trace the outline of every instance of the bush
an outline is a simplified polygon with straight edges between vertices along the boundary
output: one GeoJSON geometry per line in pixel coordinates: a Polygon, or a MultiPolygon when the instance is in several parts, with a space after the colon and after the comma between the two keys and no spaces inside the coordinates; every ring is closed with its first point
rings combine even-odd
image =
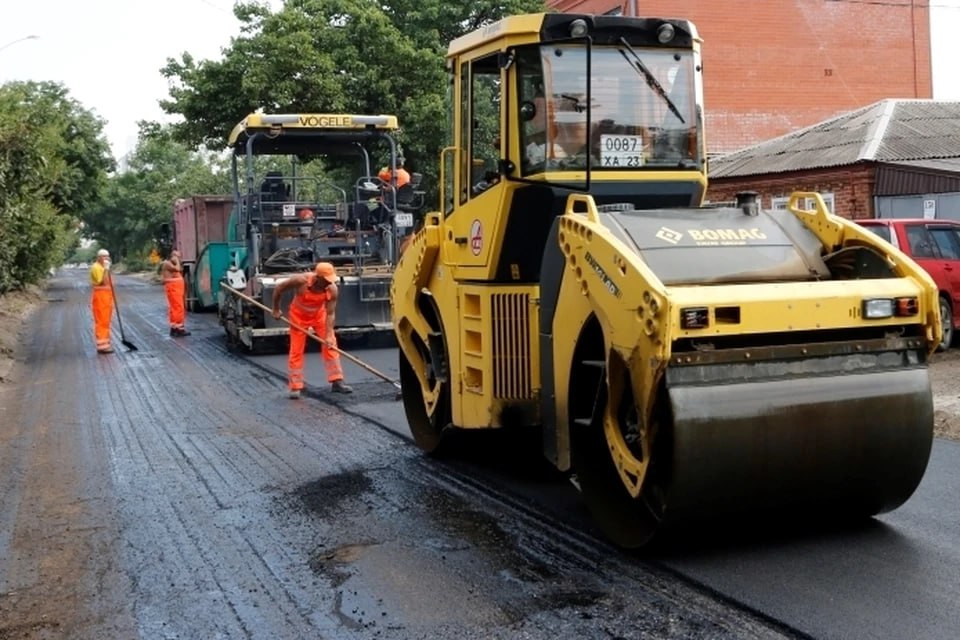
{"type": "Polygon", "coordinates": [[[50,269],[63,264],[67,249],[73,240],[68,216],[59,215],[49,202],[41,200],[21,201],[7,202],[7,206],[0,208],[0,293],[18,289],[43,281],[50,269]]]}

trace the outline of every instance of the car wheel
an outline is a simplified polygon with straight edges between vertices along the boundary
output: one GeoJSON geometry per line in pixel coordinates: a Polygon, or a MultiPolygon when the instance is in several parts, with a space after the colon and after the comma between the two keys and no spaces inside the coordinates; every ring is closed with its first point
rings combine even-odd
{"type": "Polygon", "coordinates": [[[946,297],[940,296],[940,309],[942,328],[942,339],[938,347],[938,351],[945,351],[951,346],[954,333],[952,309],[949,301],[946,297]]]}

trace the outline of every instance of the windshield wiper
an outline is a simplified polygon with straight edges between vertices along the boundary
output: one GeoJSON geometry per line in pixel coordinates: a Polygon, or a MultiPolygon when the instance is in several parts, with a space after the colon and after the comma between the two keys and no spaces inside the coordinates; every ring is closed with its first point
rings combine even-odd
{"type": "Polygon", "coordinates": [[[573,104],[573,108],[576,113],[582,113],[586,111],[586,104],[581,102],[577,96],[566,94],[560,94],[561,98],[571,101],[573,104]]]}
{"type": "Polygon", "coordinates": [[[680,121],[681,123],[685,124],[685,120],[676,106],[669,97],[665,90],[655,77],[643,63],[639,56],[636,52],[622,36],[620,41],[633,57],[632,61],[623,49],[618,49],[628,63],[642,74],[646,80],[647,84],[664,100],[671,111],[680,121]]]}

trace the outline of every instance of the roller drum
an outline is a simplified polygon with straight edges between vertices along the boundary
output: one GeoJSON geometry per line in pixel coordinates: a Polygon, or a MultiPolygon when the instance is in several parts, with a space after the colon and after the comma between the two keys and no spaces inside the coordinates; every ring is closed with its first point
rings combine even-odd
{"type": "Polygon", "coordinates": [[[678,384],[667,388],[673,419],[671,434],[671,462],[664,483],[665,524],[723,514],[770,509],[805,509],[849,515],[870,515],[895,509],[911,496],[924,474],[931,450],[933,434],[933,405],[927,366],[907,368],[849,374],[726,383],[678,384]]]}

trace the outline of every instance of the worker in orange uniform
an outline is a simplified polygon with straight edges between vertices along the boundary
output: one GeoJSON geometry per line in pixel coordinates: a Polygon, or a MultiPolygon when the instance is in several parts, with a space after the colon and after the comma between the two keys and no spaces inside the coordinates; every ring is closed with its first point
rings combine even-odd
{"type": "Polygon", "coordinates": [[[404,186],[410,182],[411,178],[410,173],[404,168],[405,158],[399,155],[396,160],[396,184],[392,182],[394,174],[391,168],[387,166],[383,167],[377,175],[383,184],[382,193],[374,210],[370,212],[370,218],[376,223],[382,223],[389,220],[389,210],[396,206],[395,194],[404,186]]]}
{"type": "Polygon", "coordinates": [[[102,354],[109,354],[114,352],[111,343],[111,323],[114,306],[114,302],[110,271],[110,253],[105,249],[100,249],[97,253],[97,259],[91,267],[89,273],[90,280],[92,287],[92,311],[94,322],[94,331],[97,353],[102,354]]]}
{"type": "MultiPolygon", "coordinates": [[[[272,314],[275,319],[281,318],[280,302],[285,291],[294,290],[294,296],[288,311],[289,321],[305,329],[312,329],[325,343],[322,347],[322,354],[331,391],[345,394],[352,393],[352,388],[345,384],[334,332],[336,304],[338,297],[337,276],[334,266],[327,262],[319,262],[311,274],[298,274],[280,282],[274,290],[272,314]]],[[[289,336],[290,343],[288,361],[289,397],[295,399],[300,397],[304,384],[304,364],[303,360],[307,337],[303,331],[291,326],[289,336]]]]}
{"type": "MultiPolygon", "coordinates": [[[[396,189],[399,189],[411,181],[410,173],[404,168],[405,158],[399,155],[396,160],[397,167],[396,176],[396,189]]],[[[385,184],[391,184],[393,173],[390,167],[384,166],[378,174],[379,179],[385,184]]]]}
{"type": "Polygon", "coordinates": [[[298,215],[301,225],[299,228],[300,233],[303,238],[309,239],[312,234],[315,218],[313,210],[309,208],[303,208],[299,210],[298,215]]]}
{"type": "Polygon", "coordinates": [[[185,285],[182,273],[181,255],[179,251],[174,249],[167,260],[161,264],[161,275],[168,304],[168,317],[170,328],[170,337],[184,337],[192,334],[185,327],[185,316],[184,297],[185,285]]]}

